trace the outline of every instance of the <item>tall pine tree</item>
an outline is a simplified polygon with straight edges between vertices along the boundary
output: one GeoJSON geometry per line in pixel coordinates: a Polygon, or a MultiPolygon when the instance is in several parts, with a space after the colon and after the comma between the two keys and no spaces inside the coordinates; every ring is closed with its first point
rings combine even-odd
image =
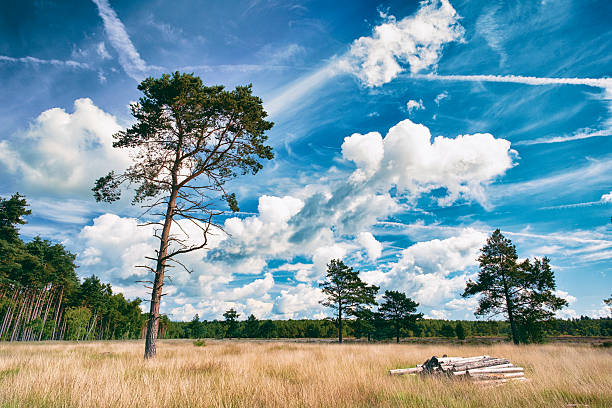
{"type": "Polygon", "coordinates": [[[136,187],[133,203],[143,203],[160,220],[148,223],[159,226],[154,236],[159,239],[159,248],[154,255],[147,257],[154,265],[140,265],[152,272],[150,310],[145,343],[145,358],[155,358],[160,312],[166,268],[172,262],[187,269],[176,256],[205,248],[216,217],[223,214],[223,200],[232,211],[238,210],[235,194],[226,190],[227,182],[241,174],[256,174],[263,166],[261,162],[273,158],[272,148],[265,144],[267,137],[264,133],[274,125],[267,120],[261,99],[253,95],[251,86],[240,86],[229,92],[221,86],[206,87],[198,76],[176,72],[171,75],[164,74],[161,78],[147,78],[137,87],[144,95],[130,107],[136,121],[130,128],[115,135],[113,147],[131,149],[134,163],[123,173],[111,172],[97,180],[93,189],[96,200],[110,202],[119,200],[123,183],[136,187]],[[200,236],[184,237],[171,233],[173,224],[182,219],[200,228],[200,236]]]}

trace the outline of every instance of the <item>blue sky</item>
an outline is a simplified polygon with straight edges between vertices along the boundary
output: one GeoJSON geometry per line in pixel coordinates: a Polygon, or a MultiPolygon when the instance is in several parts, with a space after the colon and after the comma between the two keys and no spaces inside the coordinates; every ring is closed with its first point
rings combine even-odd
{"type": "Polygon", "coordinates": [[[144,78],[178,70],[198,74],[208,84],[238,85],[252,83],[276,126],[268,133],[277,157],[258,174],[232,182],[243,212],[220,220],[230,236],[216,230],[208,250],[181,259],[194,270],[192,274],[172,269],[162,310],[174,319],[188,320],[197,312],[206,319],[218,318],[230,307],[261,318],[325,317],[317,287],[329,259],[340,257],[362,272],[362,278],[385,289],[403,290],[418,301],[427,317],[472,318],[476,300],[460,299],[466,281],[478,271],[475,259],[488,234],[498,227],[517,245],[519,257],[548,256],[556,273],[559,293],[571,303],[561,316],[606,315],[602,301],[612,290],[612,90],[612,4],[607,1],[562,0],[477,2],[469,1],[236,1],[228,2],[95,0],[86,2],[40,0],[1,3],[0,12],[0,196],[19,191],[27,196],[34,212],[21,234],[27,239],[37,235],[63,243],[78,256],[79,276],[97,275],[130,297],[147,295],[138,281],[144,272],[133,267],[153,250],[152,230],[136,226],[140,210],[122,201],[113,205],[95,204],[90,190],[94,180],[111,169],[126,167],[130,158],[112,148],[112,134],[133,123],[127,106],[138,98],[137,83],[144,78]]]}

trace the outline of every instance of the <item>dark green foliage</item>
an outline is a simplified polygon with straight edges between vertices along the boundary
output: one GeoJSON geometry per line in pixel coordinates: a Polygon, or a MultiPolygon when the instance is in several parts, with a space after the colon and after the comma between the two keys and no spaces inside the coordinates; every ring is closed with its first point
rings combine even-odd
{"type": "Polygon", "coordinates": [[[25,199],[18,192],[8,199],[0,198],[0,282],[7,280],[14,280],[14,275],[19,275],[23,265],[27,262],[34,263],[36,260],[30,257],[24,247],[24,243],[19,239],[18,226],[27,223],[23,217],[32,214],[25,199]]]}
{"type": "Polygon", "coordinates": [[[455,326],[455,333],[457,337],[459,340],[463,340],[466,338],[466,334],[465,329],[463,324],[459,320],[455,326]]]}
{"type": "Polygon", "coordinates": [[[191,338],[200,338],[205,337],[205,331],[198,314],[196,314],[190,323],[189,323],[187,328],[188,332],[188,336],[191,338]]]}
{"type": "Polygon", "coordinates": [[[516,316],[518,323],[521,342],[526,343],[535,343],[543,341],[545,329],[554,317],[556,311],[568,305],[566,300],[556,296],[554,293],[556,287],[554,276],[549,264],[549,259],[545,257],[542,260],[535,258],[533,262],[526,260],[518,266],[523,276],[523,281],[516,302],[516,316]]]}
{"type": "Polygon", "coordinates": [[[320,303],[325,306],[329,307],[337,311],[338,333],[339,342],[341,343],[343,334],[342,320],[344,315],[352,316],[364,307],[376,304],[375,297],[380,287],[372,285],[368,285],[359,278],[359,271],[355,271],[350,267],[347,266],[340,260],[333,259],[328,265],[326,280],[319,284],[327,298],[320,303]]]}
{"type": "Polygon", "coordinates": [[[247,319],[243,332],[244,333],[244,337],[258,337],[260,327],[260,323],[257,319],[252,313],[247,319]]]}
{"type": "Polygon", "coordinates": [[[455,337],[455,329],[451,324],[445,323],[444,323],[441,328],[440,333],[441,336],[449,338],[455,337]]]}
{"type": "Polygon", "coordinates": [[[373,311],[368,308],[358,308],[354,313],[355,320],[352,322],[352,326],[355,337],[358,338],[366,337],[369,342],[376,332],[376,324],[377,320],[382,320],[379,314],[373,311]]]}
{"type": "MultiPolygon", "coordinates": [[[[492,337],[502,341],[509,337],[511,331],[508,321],[484,321],[468,320],[456,321],[421,319],[408,329],[404,331],[407,337],[426,338],[438,338],[447,336],[451,338],[457,336],[457,327],[464,327],[465,338],[492,337]],[[455,333],[451,334],[449,329],[442,329],[446,325],[450,326],[455,333]]],[[[249,319],[237,322],[236,331],[241,338],[331,338],[337,337],[337,328],[333,321],[328,319],[318,320],[258,320],[259,332],[255,335],[248,335],[248,331],[249,319]]],[[[612,319],[608,318],[592,319],[584,317],[577,319],[563,320],[553,319],[545,329],[544,336],[591,336],[595,337],[606,336],[612,336],[612,319]]],[[[162,316],[161,333],[160,338],[197,338],[190,335],[190,328],[191,322],[170,322],[166,316],[162,316]]],[[[395,337],[394,328],[390,322],[382,319],[378,313],[374,312],[374,322],[375,328],[371,335],[371,340],[386,340],[395,337]]],[[[224,338],[226,326],[224,321],[210,321],[200,320],[200,324],[204,334],[201,338],[224,338]]],[[[344,329],[344,335],[359,338],[367,338],[367,332],[360,332],[358,319],[345,320],[344,329]]]]}
{"type": "Polygon", "coordinates": [[[0,240],[11,242],[16,242],[19,238],[18,229],[18,225],[22,225],[26,223],[23,217],[31,214],[31,210],[27,209],[28,205],[24,196],[20,195],[19,193],[15,193],[10,199],[4,199],[0,198],[0,240]]]}
{"type": "Polygon", "coordinates": [[[383,296],[383,303],[379,306],[379,311],[384,319],[390,321],[394,328],[397,343],[399,343],[400,335],[401,330],[408,327],[413,326],[415,322],[423,316],[422,313],[415,313],[419,304],[410,299],[403,293],[396,291],[391,291],[387,290],[383,296]]]}
{"type": "Polygon", "coordinates": [[[541,260],[536,259],[531,263],[527,260],[519,265],[515,246],[497,228],[488,239],[479,256],[480,270],[477,281],[468,281],[463,297],[481,295],[476,315],[483,315],[492,316],[501,314],[508,318],[514,343],[542,341],[542,325],[554,316],[554,312],[567,305],[566,301],[554,295],[555,285],[554,275],[549,266],[549,260],[545,258],[541,260]]]}
{"type": "Polygon", "coordinates": [[[261,324],[260,329],[259,336],[257,337],[268,338],[274,338],[278,337],[278,332],[277,334],[275,322],[270,320],[266,320],[261,324]]]}
{"type": "Polygon", "coordinates": [[[234,337],[238,337],[238,333],[237,330],[238,326],[237,321],[240,315],[232,308],[228,309],[223,315],[224,316],[227,329],[226,333],[227,337],[233,338],[234,337]]]}
{"type": "Polygon", "coordinates": [[[267,115],[263,110],[261,99],[252,95],[252,86],[238,86],[234,91],[226,91],[223,86],[205,86],[198,76],[176,72],[171,75],[165,74],[160,78],[147,78],[137,87],[145,95],[130,107],[136,122],[132,127],[115,135],[114,147],[138,149],[134,163],[125,174],[110,173],[98,179],[93,189],[95,198],[99,201],[117,201],[120,197],[120,185],[127,182],[137,185],[133,202],[142,202],[150,198],[171,193],[172,189],[185,187],[201,175],[207,178],[199,187],[201,192],[223,191],[222,197],[232,207],[236,208],[235,194],[225,192],[222,184],[240,174],[255,174],[262,168],[261,159],[273,159],[272,147],[265,145],[267,132],[274,124],[264,119],[267,115]],[[180,182],[172,180],[174,169],[189,172],[180,182]]]}

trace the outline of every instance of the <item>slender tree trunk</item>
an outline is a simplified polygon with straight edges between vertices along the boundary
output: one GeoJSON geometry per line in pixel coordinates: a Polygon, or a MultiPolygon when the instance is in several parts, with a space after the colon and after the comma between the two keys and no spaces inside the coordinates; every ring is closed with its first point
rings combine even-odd
{"type": "Polygon", "coordinates": [[[66,327],[67,322],[63,313],[60,316],[60,321],[62,321],[62,327],[60,332],[59,333],[59,340],[64,340],[64,338],[66,327]]]}
{"type": "Polygon", "coordinates": [[[10,327],[10,323],[12,319],[13,312],[15,308],[18,297],[19,289],[13,286],[14,291],[11,298],[11,302],[8,307],[3,320],[2,326],[0,329],[0,341],[6,330],[7,332],[10,327]]]}
{"type": "Polygon", "coordinates": [[[55,312],[55,317],[54,319],[55,323],[51,337],[52,340],[55,340],[55,337],[56,329],[59,330],[59,321],[58,319],[60,314],[61,304],[62,304],[64,287],[62,285],[60,292],[59,299],[56,311],[55,312]]]}
{"type": "Polygon", "coordinates": [[[24,289],[23,294],[23,298],[20,303],[20,307],[16,319],[10,341],[19,341],[19,334],[21,333],[20,326],[25,313],[29,303],[28,291],[24,289]]]}
{"type": "Polygon", "coordinates": [[[161,301],[166,260],[165,258],[168,252],[170,231],[173,219],[173,215],[175,207],[177,195],[177,189],[173,188],[168,202],[165,220],[160,241],[160,245],[157,257],[157,261],[154,281],[152,290],[151,299],[150,311],[145,343],[145,359],[151,359],[155,357],[156,353],[156,343],[159,327],[159,310],[161,301]]]}
{"type": "Polygon", "coordinates": [[[396,320],[395,324],[396,332],[396,343],[398,343],[399,345],[400,339],[400,326],[399,321],[396,320]]]}
{"type": "Polygon", "coordinates": [[[342,330],[343,332],[342,319],[342,305],[343,304],[339,303],[338,314],[338,322],[339,320],[338,329],[339,327],[338,333],[339,343],[342,343],[343,341],[342,330]]]}
{"type": "Polygon", "coordinates": [[[93,318],[91,324],[88,329],[86,328],[87,331],[85,336],[84,340],[89,340],[89,337],[93,329],[96,325],[97,320],[97,313],[95,313],[93,318]]]}
{"type": "Polygon", "coordinates": [[[34,305],[36,298],[36,293],[35,289],[30,291],[30,296],[25,312],[23,316],[22,324],[24,328],[21,334],[20,338],[16,339],[22,341],[26,340],[26,336],[30,330],[26,326],[30,321],[30,317],[32,316],[34,305]]]}
{"type": "Polygon", "coordinates": [[[47,305],[42,323],[42,325],[39,336],[38,335],[38,340],[39,342],[42,338],[46,322],[50,309],[53,299],[53,287],[52,285],[49,291],[51,293],[47,302],[47,305]]]}

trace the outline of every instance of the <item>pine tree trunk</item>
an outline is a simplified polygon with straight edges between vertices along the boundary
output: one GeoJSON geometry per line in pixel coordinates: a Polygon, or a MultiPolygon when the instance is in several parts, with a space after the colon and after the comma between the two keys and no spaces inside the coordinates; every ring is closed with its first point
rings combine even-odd
{"type": "Polygon", "coordinates": [[[64,287],[62,285],[60,292],[59,300],[58,303],[57,308],[55,312],[55,317],[54,319],[55,323],[51,337],[52,340],[55,340],[55,337],[56,329],[59,329],[59,321],[58,319],[60,314],[61,304],[62,304],[64,287]]]}
{"type": "Polygon", "coordinates": [[[5,331],[9,331],[10,324],[17,299],[19,291],[17,287],[13,287],[14,291],[11,299],[11,303],[8,307],[4,317],[2,325],[0,329],[0,341],[5,331]]]}
{"type": "Polygon", "coordinates": [[[97,321],[97,312],[94,316],[90,326],[86,333],[84,341],[85,340],[89,340],[89,337],[91,333],[96,325],[97,321]]]}
{"type": "Polygon", "coordinates": [[[400,325],[398,321],[395,322],[396,332],[396,343],[398,343],[399,345],[400,339],[400,325]]]}
{"type": "Polygon", "coordinates": [[[342,305],[343,304],[339,303],[338,314],[339,326],[338,324],[339,329],[338,333],[339,343],[342,343],[343,341],[342,333],[343,329],[342,322],[342,305]]]}
{"type": "Polygon", "coordinates": [[[18,333],[19,326],[27,298],[27,295],[24,291],[24,298],[20,300],[18,311],[13,329],[10,340],[11,342],[16,340],[18,333]]]}
{"type": "Polygon", "coordinates": [[[44,329],[50,309],[53,299],[53,286],[51,286],[49,290],[49,298],[47,302],[47,306],[45,312],[40,333],[38,337],[38,341],[41,341],[43,335],[44,329]]]}
{"type": "Polygon", "coordinates": [[[514,344],[517,345],[519,344],[519,338],[518,331],[516,326],[516,322],[514,318],[512,302],[507,297],[508,313],[509,323],[510,323],[513,341],[514,344]]]}
{"type": "Polygon", "coordinates": [[[60,321],[64,320],[63,321],[61,330],[59,334],[59,340],[64,340],[65,331],[67,322],[63,313],[61,316],[60,314],[60,321]]]}
{"type": "Polygon", "coordinates": [[[20,340],[23,341],[27,340],[26,336],[27,336],[30,330],[25,327],[30,321],[30,319],[33,313],[36,298],[37,298],[35,289],[30,291],[30,296],[27,307],[25,313],[23,317],[22,324],[24,328],[21,334],[20,340]]]}
{"type": "Polygon", "coordinates": [[[513,341],[514,344],[517,345],[519,344],[519,338],[515,320],[514,317],[514,306],[512,300],[510,296],[510,291],[505,277],[503,278],[504,290],[504,294],[506,302],[506,306],[507,310],[509,323],[510,323],[513,341]]]}
{"type": "Polygon", "coordinates": [[[166,256],[168,252],[169,240],[170,232],[177,195],[177,190],[173,188],[168,203],[164,225],[160,241],[160,247],[158,252],[154,283],[152,290],[150,311],[145,343],[145,359],[151,359],[156,357],[156,343],[159,327],[159,310],[161,301],[165,268],[166,264],[166,256]]]}

